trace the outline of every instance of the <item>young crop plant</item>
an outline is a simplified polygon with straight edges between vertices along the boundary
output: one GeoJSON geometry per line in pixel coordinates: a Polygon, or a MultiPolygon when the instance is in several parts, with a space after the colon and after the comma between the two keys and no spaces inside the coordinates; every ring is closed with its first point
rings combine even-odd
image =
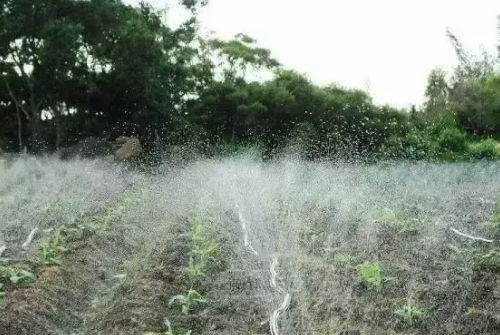
{"type": "Polygon", "coordinates": [[[17,269],[10,267],[0,266],[0,280],[7,280],[14,285],[23,286],[28,285],[32,283],[36,280],[36,275],[29,271],[22,269],[17,269]]]}
{"type": "Polygon", "coordinates": [[[369,289],[374,289],[378,292],[382,290],[385,285],[394,280],[394,278],[388,278],[382,276],[382,271],[380,265],[376,263],[365,262],[356,266],[356,270],[358,279],[369,289]]]}
{"type": "Polygon", "coordinates": [[[193,289],[189,289],[186,295],[180,294],[175,296],[170,299],[169,304],[170,308],[174,303],[179,302],[181,306],[181,310],[182,314],[187,315],[191,312],[194,307],[200,304],[207,303],[207,301],[203,299],[202,295],[193,289]]]}
{"type": "Polygon", "coordinates": [[[408,304],[404,306],[400,309],[395,312],[401,319],[402,322],[409,327],[413,327],[422,321],[427,314],[427,310],[424,308],[420,308],[413,306],[409,302],[408,304]]]}
{"type": "Polygon", "coordinates": [[[219,252],[220,247],[218,243],[210,239],[207,235],[205,231],[201,217],[198,213],[191,219],[192,229],[192,247],[191,254],[202,259],[206,260],[215,258],[219,252]]]}
{"type": "Polygon", "coordinates": [[[48,242],[44,243],[40,246],[40,250],[39,261],[41,264],[50,266],[53,265],[60,265],[60,257],[62,253],[65,249],[62,246],[63,240],[62,231],[58,230],[56,233],[48,242]]]}
{"type": "Polygon", "coordinates": [[[220,248],[219,243],[209,238],[205,231],[202,219],[199,214],[195,214],[191,220],[192,229],[190,257],[189,260],[189,265],[185,268],[185,272],[189,280],[193,281],[201,279],[205,277],[210,260],[211,261],[215,260],[219,252],[220,248]]]}
{"type": "Polygon", "coordinates": [[[205,277],[206,277],[206,264],[202,262],[198,263],[196,263],[194,258],[190,256],[189,261],[189,266],[185,268],[185,273],[189,280],[192,281],[199,280],[205,277]]]}

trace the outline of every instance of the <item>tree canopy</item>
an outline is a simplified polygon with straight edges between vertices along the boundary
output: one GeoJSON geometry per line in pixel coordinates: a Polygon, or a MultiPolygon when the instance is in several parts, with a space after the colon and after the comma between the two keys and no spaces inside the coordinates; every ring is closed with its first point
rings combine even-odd
{"type": "Polygon", "coordinates": [[[270,152],[293,146],[310,158],[319,157],[401,155],[405,152],[451,150],[449,146],[440,147],[440,138],[453,135],[456,130],[467,137],[464,141],[475,142],[474,136],[497,137],[500,133],[500,73],[497,66],[498,57],[485,54],[477,58],[466,53],[458,38],[448,30],[448,35],[460,62],[450,78],[439,68],[430,73],[423,107],[409,111],[374,104],[368,92],[335,85],[318,86],[296,71],[284,68],[268,49],[263,48],[251,37],[242,33],[229,40],[201,37],[198,30],[197,12],[207,2],[196,0],[181,0],[182,4],[190,14],[187,20],[175,29],[170,26],[162,12],[145,2],[136,7],[124,4],[118,0],[4,0],[0,14],[0,133],[5,148],[16,152],[26,146],[33,152],[56,150],[90,136],[112,138],[122,135],[137,135],[148,152],[172,143],[237,144],[259,144],[270,152]],[[266,71],[273,74],[269,80],[258,82],[249,79],[254,71],[266,71]]]}

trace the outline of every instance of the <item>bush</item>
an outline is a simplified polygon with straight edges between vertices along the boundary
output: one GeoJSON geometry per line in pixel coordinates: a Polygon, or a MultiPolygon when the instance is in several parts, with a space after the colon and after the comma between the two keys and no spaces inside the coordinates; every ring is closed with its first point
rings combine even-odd
{"type": "Polygon", "coordinates": [[[437,136],[437,143],[440,149],[446,151],[448,150],[457,153],[462,153],[467,151],[467,141],[468,135],[462,130],[455,128],[443,128],[437,136]]]}
{"type": "Polygon", "coordinates": [[[468,147],[468,151],[470,155],[474,158],[479,159],[484,159],[493,158],[498,156],[498,152],[497,148],[498,142],[492,139],[487,139],[477,142],[473,143],[469,143],[468,147]]]}

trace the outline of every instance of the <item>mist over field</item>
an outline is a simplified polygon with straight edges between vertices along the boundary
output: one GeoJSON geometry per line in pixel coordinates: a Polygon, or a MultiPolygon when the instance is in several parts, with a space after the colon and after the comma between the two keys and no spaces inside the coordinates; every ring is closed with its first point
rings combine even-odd
{"type": "Polygon", "coordinates": [[[313,163],[290,157],[263,162],[252,155],[243,154],[219,159],[201,159],[181,165],[165,165],[151,173],[98,160],[21,157],[0,159],[0,211],[3,215],[0,227],[0,246],[6,246],[0,258],[3,289],[0,329],[5,334],[139,334],[168,332],[168,324],[175,333],[226,334],[442,334],[448,330],[458,334],[496,334],[499,326],[491,314],[496,308],[495,283],[500,259],[497,251],[499,233],[497,220],[500,164],[496,162],[462,163],[403,163],[380,165],[357,165],[337,162],[313,163]],[[178,295],[187,295],[192,290],[202,298],[190,302],[188,312],[178,295]],[[47,256],[47,249],[53,248],[53,259],[47,256]],[[54,236],[61,240],[54,244],[54,236]]]}

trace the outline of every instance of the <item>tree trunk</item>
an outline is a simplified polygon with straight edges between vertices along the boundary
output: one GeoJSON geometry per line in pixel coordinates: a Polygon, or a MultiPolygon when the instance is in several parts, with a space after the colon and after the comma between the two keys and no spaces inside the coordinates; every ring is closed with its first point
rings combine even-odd
{"type": "Polygon", "coordinates": [[[61,123],[60,125],[61,119],[61,115],[57,106],[57,104],[55,101],[52,105],[53,115],[56,128],[56,138],[55,149],[58,150],[59,150],[61,142],[61,123]]]}
{"type": "Polygon", "coordinates": [[[31,118],[30,123],[30,143],[31,151],[32,151],[36,153],[38,152],[40,148],[39,131],[39,118],[35,115],[31,118]]]}
{"type": "Polygon", "coordinates": [[[18,149],[21,154],[23,148],[22,133],[22,121],[21,114],[19,110],[19,108],[16,104],[16,114],[18,126],[18,149]]]}
{"type": "Polygon", "coordinates": [[[39,110],[33,92],[30,97],[30,110],[31,114],[30,121],[30,127],[31,135],[30,133],[31,146],[31,150],[36,153],[38,152],[41,146],[39,132],[40,115],[39,110]]]}

